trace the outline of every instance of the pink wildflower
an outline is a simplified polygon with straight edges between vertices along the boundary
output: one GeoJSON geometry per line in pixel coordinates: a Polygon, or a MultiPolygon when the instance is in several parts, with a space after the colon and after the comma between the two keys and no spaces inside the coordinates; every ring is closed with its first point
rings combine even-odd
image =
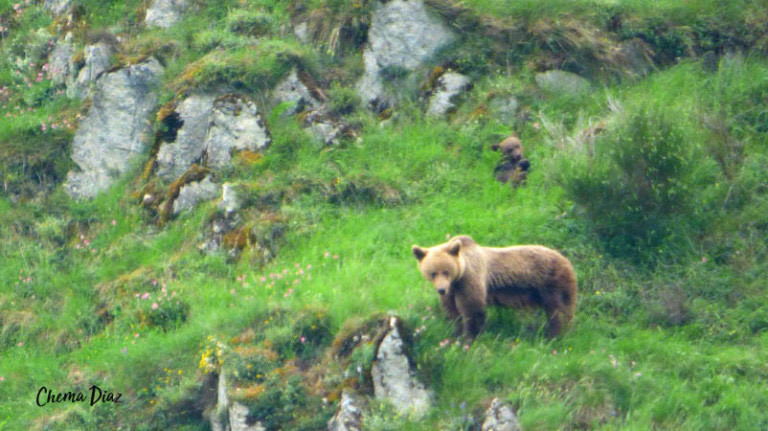
{"type": "Polygon", "coordinates": [[[141,297],[142,300],[144,300],[148,298],[149,294],[148,292],[145,292],[141,297]]]}
{"type": "Polygon", "coordinates": [[[155,310],[159,307],[158,303],[157,302],[153,302],[151,306],[152,309],[155,310]]]}

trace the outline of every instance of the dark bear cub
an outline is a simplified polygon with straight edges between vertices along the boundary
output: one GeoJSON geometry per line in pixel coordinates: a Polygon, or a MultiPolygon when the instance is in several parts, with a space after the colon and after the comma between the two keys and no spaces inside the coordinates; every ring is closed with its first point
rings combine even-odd
{"type": "Polygon", "coordinates": [[[514,186],[524,185],[527,178],[527,173],[531,163],[528,160],[523,158],[523,150],[521,142],[517,136],[511,135],[499,143],[491,146],[492,151],[498,151],[502,154],[502,158],[494,169],[494,174],[497,181],[507,184],[508,183],[514,186]]]}
{"type": "Polygon", "coordinates": [[[547,318],[547,336],[552,337],[558,335],[574,316],[577,297],[577,286],[576,277],[571,263],[557,251],[538,245],[527,245],[496,248],[479,246],[470,236],[456,236],[446,243],[429,248],[413,246],[412,251],[418,262],[418,266],[424,277],[432,283],[439,295],[442,307],[448,318],[456,321],[456,336],[464,335],[473,340],[482,329],[486,318],[485,306],[494,305],[517,308],[538,307],[545,311],[547,318]]]}

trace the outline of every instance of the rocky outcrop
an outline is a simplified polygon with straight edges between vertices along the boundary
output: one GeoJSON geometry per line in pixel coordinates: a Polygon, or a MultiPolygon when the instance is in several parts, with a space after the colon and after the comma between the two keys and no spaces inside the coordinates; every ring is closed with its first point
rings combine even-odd
{"type": "Polygon", "coordinates": [[[212,431],[264,431],[267,429],[259,422],[249,424],[249,411],[246,406],[230,399],[228,395],[229,384],[227,376],[225,372],[221,371],[218,377],[217,403],[210,414],[210,422],[212,431]]]}
{"type": "Polygon", "coordinates": [[[72,0],[44,0],[44,8],[49,11],[54,15],[58,16],[64,14],[68,9],[71,6],[72,0]]]}
{"type": "Polygon", "coordinates": [[[362,414],[363,416],[362,405],[363,401],[353,391],[345,390],[342,393],[337,412],[328,422],[328,431],[362,431],[362,414]]]}
{"type": "Polygon", "coordinates": [[[380,108],[392,103],[392,98],[385,94],[382,73],[396,69],[411,71],[423,64],[442,47],[451,42],[455,38],[448,28],[438,18],[431,16],[422,0],[393,0],[379,5],[373,15],[368,37],[368,45],[363,54],[365,72],[358,85],[359,92],[364,102],[380,108]]]}
{"type": "Polygon", "coordinates": [[[88,113],[80,122],[72,143],[72,159],[81,170],[77,172],[70,172],[64,185],[64,189],[69,196],[78,199],[94,198],[98,193],[106,189],[118,178],[128,170],[144,150],[144,145],[152,130],[149,116],[158,101],[153,89],[158,85],[163,69],[157,60],[151,59],[146,62],[121,69],[105,75],[99,80],[88,113]]]}
{"type": "Polygon", "coordinates": [[[427,115],[431,117],[440,117],[444,116],[455,109],[454,101],[457,96],[471,88],[471,86],[469,78],[461,74],[454,72],[447,72],[438,78],[437,85],[429,100],[427,115]]]}
{"type": "Polygon", "coordinates": [[[215,97],[210,95],[192,95],[181,102],[173,113],[164,119],[167,128],[175,128],[176,141],[163,143],[158,150],[157,157],[157,175],[166,180],[170,181],[178,177],[189,169],[192,164],[200,162],[206,145],[205,139],[208,132],[215,97]]]}
{"type": "Polygon", "coordinates": [[[284,113],[292,115],[309,110],[313,110],[319,108],[323,103],[313,95],[308,86],[301,81],[295,68],[276,86],[272,93],[273,104],[277,105],[283,103],[289,102],[291,105],[284,113]]]}
{"type": "Polygon", "coordinates": [[[408,357],[405,352],[405,346],[398,328],[399,322],[397,317],[390,317],[388,331],[378,346],[371,373],[374,389],[375,398],[389,401],[401,413],[421,416],[427,411],[431,404],[430,395],[425,386],[417,379],[408,357]]]}
{"type": "Polygon", "coordinates": [[[189,6],[187,0],[154,0],[146,12],[145,20],[145,24],[150,27],[169,28],[181,19],[189,6]]]}
{"type": "Polygon", "coordinates": [[[213,168],[222,168],[230,164],[233,151],[243,151],[241,150],[258,151],[265,149],[271,142],[271,137],[254,103],[240,96],[230,95],[217,99],[214,103],[212,111],[210,128],[206,137],[205,154],[206,165],[213,168]]]}
{"type": "Polygon", "coordinates": [[[73,37],[71,33],[68,33],[63,40],[57,41],[49,58],[49,67],[52,83],[55,85],[62,85],[71,81],[74,81],[75,67],[72,59],[74,54],[74,48],[72,42],[73,37]]]}
{"type": "Polygon", "coordinates": [[[205,177],[203,180],[187,184],[181,187],[178,197],[173,201],[173,214],[176,215],[186,210],[193,209],[198,203],[214,199],[218,196],[219,187],[210,180],[210,177],[205,177]]]}
{"type": "Polygon", "coordinates": [[[192,164],[202,161],[207,168],[220,169],[230,165],[233,152],[245,150],[260,151],[266,148],[271,142],[270,135],[254,103],[238,95],[228,95],[217,98],[207,95],[193,95],[181,102],[174,112],[164,119],[168,127],[175,128],[175,139],[161,144],[157,154],[157,172],[160,177],[168,181],[172,180],[188,170],[192,164]]]}
{"type": "Polygon", "coordinates": [[[540,73],[535,76],[535,80],[538,86],[545,92],[553,94],[563,94],[578,95],[587,92],[590,88],[590,84],[588,80],[570,72],[559,70],[551,70],[546,72],[540,73]]]}
{"type": "Polygon", "coordinates": [[[484,419],[481,430],[484,431],[522,431],[522,428],[515,414],[510,407],[495,397],[492,402],[490,407],[486,410],[484,419]]]}
{"type": "Polygon", "coordinates": [[[110,66],[110,58],[113,53],[113,49],[111,45],[102,42],[92,45],[86,46],[84,51],[85,59],[85,65],[80,70],[74,83],[67,88],[67,95],[71,98],[78,98],[83,99],[88,97],[91,92],[91,86],[110,66]]]}

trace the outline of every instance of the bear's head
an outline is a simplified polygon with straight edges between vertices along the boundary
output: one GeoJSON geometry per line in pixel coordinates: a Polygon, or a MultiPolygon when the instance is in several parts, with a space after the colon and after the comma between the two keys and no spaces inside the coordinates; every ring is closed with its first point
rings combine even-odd
{"type": "Polygon", "coordinates": [[[418,261],[419,268],[424,277],[432,283],[439,294],[442,295],[449,293],[454,281],[458,280],[463,276],[464,268],[463,260],[460,255],[461,242],[455,239],[450,242],[427,249],[414,245],[411,250],[418,261]]]}
{"type": "Polygon", "coordinates": [[[491,150],[501,152],[505,159],[509,160],[516,163],[522,159],[523,155],[523,150],[521,141],[517,136],[511,135],[499,143],[491,146],[491,150]]]}

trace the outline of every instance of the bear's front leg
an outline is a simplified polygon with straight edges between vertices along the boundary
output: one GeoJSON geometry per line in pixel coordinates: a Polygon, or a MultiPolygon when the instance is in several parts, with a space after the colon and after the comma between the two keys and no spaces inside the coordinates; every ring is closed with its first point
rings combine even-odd
{"type": "Polygon", "coordinates": [[[444,312],[448,320],[453,321],[455,327],[453,335],[455,337],[459,337],[462,333],[463,326],[462,325],[462,318],[456,306],[455,300],[455,296],[451,294],[445,294],[440,296],[441,305],[444,312]]]}
{"type": "Polygon", "coordinates": [[[463,316],[462,319],[464,333],[469,339],[471,342],[475,339],[482,329],[485,323],[486,319],[486,315],[485,311],[476,311],[471,314],[463,316]]]}

